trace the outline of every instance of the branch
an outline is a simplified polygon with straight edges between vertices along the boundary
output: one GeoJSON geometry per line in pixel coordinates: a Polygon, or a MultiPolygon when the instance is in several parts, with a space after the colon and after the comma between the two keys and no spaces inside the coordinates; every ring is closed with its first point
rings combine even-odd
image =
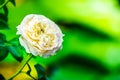
{"type": "Polygon", "coordinates": [[[5,1],[1,6],[0,4],[0,9],[4,7],[9,1],[10,0],[5,0],[5,1]]]}

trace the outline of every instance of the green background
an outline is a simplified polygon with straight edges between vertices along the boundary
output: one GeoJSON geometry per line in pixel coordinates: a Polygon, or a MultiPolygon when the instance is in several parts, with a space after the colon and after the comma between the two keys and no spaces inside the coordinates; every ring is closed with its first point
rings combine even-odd
{"type": "MultiPolygon", "coordinates": [[[[57,24],[58,24],[62,31],[65,35],[64,38],[63,47],[56,55],[49,58],[42,58],[38,56],[38,57],[32,60],[32,63],[37,63],[37,62],[46,67],[47,67],[47,74],[50,80],[120,80],[120,5],[118,1],[119,0],[16,0],[16,7],[15,7],[10,3],[7,5],[9,9],[8,18],[8,22],[10,29],[11,30],[1,30],[0,32],[4,33],[7,37],[7,40],[9,40],[15,37],[16,37],[16,30],[17,32],[16,26],[19,25],[22,20],[26,15],[31,14],[40,14],[45,16],[49,18],[55,22],[57,24]]],[[[12,63],[16,62],[14,58],[9,54],[9,55],[6,59],[1,62],[4,63],[8,63],[6,62],[12,63]]],[[[26,57],[26,53],[24,53],[24,58],[26,57]]]]}

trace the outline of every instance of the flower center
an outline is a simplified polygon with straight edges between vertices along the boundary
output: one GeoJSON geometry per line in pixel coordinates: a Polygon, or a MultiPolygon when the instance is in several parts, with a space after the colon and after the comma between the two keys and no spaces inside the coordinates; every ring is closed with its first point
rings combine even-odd
{"type": "Polygon", "coordinates": [[[34,24],[31,28],[31,29],[26,30],[26,34],[28,38],[29,38],[31,42],[34,42],[35,46],[35,48],[39,49],[38,48],[42,50],[42,49],[45,50],[49,50],[49,49],[54,47],[54,41],[55,37],[54,34],[48,33],[47,33],[46,29],[46,25],[42,25],[41,23],[36,23],[38,24],[34,24]]]}

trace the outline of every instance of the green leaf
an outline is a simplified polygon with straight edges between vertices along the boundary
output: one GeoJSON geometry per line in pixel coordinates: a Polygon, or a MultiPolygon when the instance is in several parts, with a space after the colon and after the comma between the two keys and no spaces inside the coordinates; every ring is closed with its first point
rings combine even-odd
{"type": "Polygon", "coordinates": [[[1,61],[7,57],[8,53],[8,49],[5,45],[4,43],[6,42],[6,36],[4,34],[0,33],[0,61],[1,61]]]}
{"type": "Polygon", "coordinates": [[[23,57],[21,50],[19,46],[11,45],[13,46],[10,46],[8,47],[10,52],[15,59],[20,62],[22,61],[23,57]]]}
{"type": "Polygon", "coordinates": [[[0,29],[9,29],[9,28],[6,22],[0,19],[0,29]]]}
{"type": "Polygon", "coordinates": [[[45,76],[43,77],[37,80],[49,80],[48,77],[45,76]]]}
{"type": "MultiPolygon", "coordinates": [[[[3,8],[6,16],[8,16],[8,10],[7,6],[4,6],[3,8]]],[[[8,19],[7,18],[7,20],[8,20],[8,19]]]]}
{"type": "MultiPolygon", "coordinates": [[[[0,19],[7,22],[8,19],[6,15],[2,13],[0,13],[0,19]]],[[[6,8],[4,11],[8,12],[7,11],[6,8]]],[[[4,6],[4,8],[5,8],[5,7],[4,6]]]]}
{"type": "Polygon", "coordinates": [[[10,0],[11,3],[15,6],[16,5],[15,0],[10,0]]]}
{"type": "Polygon", "coordinates": [[[5,41],[6,43],[6,36],[4,34],[0,33],[0,44],[4,44],[5,41]]]}
{"type": "Polygon", "coordinates": [[[0,80],[5,80],[5,79],[1,73],[0,76],[0,80]]]}
{"type": "Polygon", "coordinates": [[[2,5],[5,1],[6,0],[0,0],[0,5],[2,5]]]}
{"type": "Polygon", "coordinates": [[[1,61],[7,57],[8,53],[8,48],[6,47],[0,47],[0,61],[1,61]]]}
{"type": "Polygon", "coordinates": [[[12,46],[9,46],[9,49],[11,53],[16,60],[21,61],[23,58],[23,50],[21,49],[24,49],[20,46],[19,39],[20,38],[16,37],[7,42],[10,44],[12,44],[12,46]]]}
{"type": "Polygon", "coordinates": [[[45,69],[39,64],[35,64],[34,66],[37,72],[38,76],[38,80],[43,80],[44,77],[45,79],[45,69]]]}
{"type": "Polygon", "coordinates": [[[12,39],[8,42],[11,44],[18,46],[20,46],[19,39],[19,37],[17,37],[12,39]]]}
{"type": "MultiPolygon", "coordinates": [[[[8,28],[7,19],[8,21],[7,15],[6,17],[7,13],[6,11],[6,15],[4,14],[0,13],[0,29],[10,29],[8,28]]],[[[7,11],[6,8],[4,9],[7,11]]]]}

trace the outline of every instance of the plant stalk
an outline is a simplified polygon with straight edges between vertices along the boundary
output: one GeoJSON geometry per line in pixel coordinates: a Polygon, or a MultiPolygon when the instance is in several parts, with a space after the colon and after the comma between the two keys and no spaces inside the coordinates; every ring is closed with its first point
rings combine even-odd
{"type": "Polygon", "coordinates": [[[22,70],[32,57],[33,55],[32,54],[28,54],[26,59],[25,60],[24,59],[21,67],[18,71],[18,72],[8,79],[8,80],[12,80],[14,78],[21,72],[22,72],[22,70]]]}
{"type": "Polygon", "coordinates": [[[0,4],[0,9],[4,7],[9,1],[10,0],[5,0],[5,1],[1,6],[0,4]]]}

